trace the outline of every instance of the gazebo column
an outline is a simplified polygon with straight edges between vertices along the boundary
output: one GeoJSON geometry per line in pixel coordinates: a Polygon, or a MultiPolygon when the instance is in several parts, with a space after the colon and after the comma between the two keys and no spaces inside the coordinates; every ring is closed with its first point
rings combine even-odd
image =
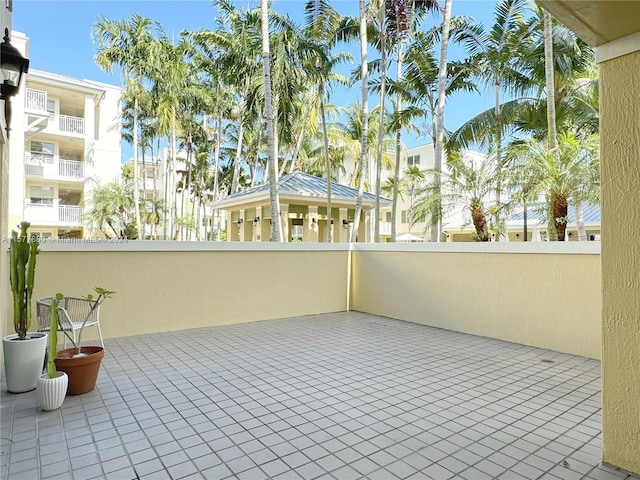
{"type": "Polygon", "coordinates": [[[291,242],[291,229],[289,225],[289,204],[281,203],[280,206],[281,223],[280,223],[282,230],[282,237],[284,242],[291,242]]]}
{"type": "Polygon", "coordinates": [[[246,241],[245,240],[245,211],[246,210],[243,209],[239,210],[239,218],[237,226],[238,226],[238,238],[240,242],[246,241]]]}
{"type": "Polygon", "coordinates": [[[303,241],[314,242],[318,242],[318,207],[309,205],[308,210],[308,214],[305,220],[303,237],[303,241]]]}
{"type": "Polygon", "coordinates": [[[253,241],[257,242],[261,242],[263,233],[262,231],[263,225],[262,211],[262,207],[256,207],[256,217],[257,221],[254,221],[253,232],[253,241]]]}
{"type": "Polygon", "coordinates": [[[348,243],[350,239],[350,229],[345,227],[345,221],[349,222],[348,221],[347,213],[349,209],[345,208],[339,208],[339,218],[335,227],[334,231],[338,237],[339,242],[348,243]]]}

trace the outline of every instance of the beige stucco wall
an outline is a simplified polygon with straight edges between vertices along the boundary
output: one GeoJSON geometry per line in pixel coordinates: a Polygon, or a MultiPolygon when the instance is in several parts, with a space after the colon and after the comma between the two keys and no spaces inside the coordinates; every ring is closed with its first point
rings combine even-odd
{"type": "Polygon", "coordinates": [[[448,329],[600,359],[601,330],[600,325],[600,260],[595,243],[585,244],[585,254],[550,253],[497,253],[501,251],[513,252],[527,248],[545,252],[568,250],[567,245],[531,244],[524,247],[520,244],[492,244],[488,245],[444,244],[432,247],[434,251],[418,251],[429,246],[379,246],[371,250],[357,249],[353,252],[351,309],[357,310],[448,329]],[[465,253],[465,249],[475,249],[482,253],[465,253]]]}
{"type": "Polygon", "coordinates": [[[603,348],[602,378],[603,386],[603,461],[640,474],[640,207],[640,95],[640,51],[600,63],[600,83],[602,210],[603,348]]]}
{"type": "MultiPolygon", "coordinates": [[[[117,292],[113,299],[107,300],[102,308],[101,321],[104,337],[115,337],[192,328],[346,310],[348,251],[346,246],[327,251],[305,249],[299,245],[286,245],[279,248],[253,248],[184,242],[132,242],[108,249],[99,243],[96,251],[79,251],[72,251],[63,244],[44,244],[38,257],[34,298],[60,293],[72,296],[83,296],[91,292],[94,286],[100,286],[117,292]],[[156,251],[142,250],[148,243],[154,243],[156,251]],[[163,243],[167,249],[157,250],[163,243]]],[[[87,330],[87,339],[96,338],[93,328],[87,330]]]]}

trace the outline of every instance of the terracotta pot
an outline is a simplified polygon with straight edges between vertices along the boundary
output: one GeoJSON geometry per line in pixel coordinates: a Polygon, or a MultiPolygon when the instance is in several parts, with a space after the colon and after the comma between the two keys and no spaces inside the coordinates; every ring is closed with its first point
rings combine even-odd
{"type": "Polygon", "coordinates": [[[55,361],[56,370],[66,372],[69,378],[67,395],[77,395],[86,393],[92,391],[95,387],[101,361],[104,356],[104,348],[97,346],[85,346],[80,348],[84,356],[73,357],[76,353],[76,349],[72,348],[58,351],[55,361]]]}

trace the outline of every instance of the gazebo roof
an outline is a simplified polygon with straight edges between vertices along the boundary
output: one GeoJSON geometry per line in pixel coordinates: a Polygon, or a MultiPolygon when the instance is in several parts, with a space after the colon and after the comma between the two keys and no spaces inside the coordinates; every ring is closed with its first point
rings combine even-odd
{"type": "MultiPolygon", "coordinates": [[[[327,180],[322,178],[298,171],[280,177],[278,184],[279,198],[290,201],[298,199],[306,203],[325,203],[327,198],[327,180]]],[[[254,187],[228,196],[214,202],[213,206],[224,209],[250,203],[262,202],[269,199],[269,182],[254,187]]],[[[338,203],[355,205],[358,193],[357,189],[331,181],[332,200],[338,203]]],[[[363,206],[372,207],[375,201],[375,195],[365,192],[363,196],[363,206]]],[[[380,196],[381,205],[391,204],[391,200],[380,196]]]]}

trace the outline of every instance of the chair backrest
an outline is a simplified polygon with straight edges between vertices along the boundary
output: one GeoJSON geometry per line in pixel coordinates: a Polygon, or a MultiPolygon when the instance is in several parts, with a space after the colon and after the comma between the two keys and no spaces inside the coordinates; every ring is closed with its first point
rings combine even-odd
{"type": "MultiPolygon", "coordinates": [[[[84,298],[76,297],[63,297],[58,306],[58,313],[59,329],[70,331],[74,329],[72,322],[83,322],[91,310],[91,308],[95,301],[84,298]]],[[[54,297],[44,297],[36,301],[38,324],[38,330],[46,330],[50,328],[51,320],[51,308],[54,297]]],[[[92,324],[99,321],[99,315],[100,305],[92,311],[86,324],[92,324]]]]}
{"type": "MultiPolygon", "coordinates": [[[[36,300],[38,326],[38,330],[49,330],[51,323],[51,311],[52,303],[55,297],[44,297],[36,300]]],[[[58,320],[60,330],[73,330],[73,326],[67,317],[61,316],[59,313],[58,320]]],[[[59,308],[66,306],[66,297],[64,297],[59,304],[59,308]]]]}
{"type": "Polygon", "coordinates": [[[70,322],[84,322],[87,318],[87,324],[95,323],[99,321],[99,314],[100,308],[99,304],[92,312],[91,310],[92,306],[96,303],[95,300],[89,300],[85,298],[75,297],[64,297],[64,304],[61,303],[58,308],[59,318],[65,317],[66,320],[70,322]]]}

